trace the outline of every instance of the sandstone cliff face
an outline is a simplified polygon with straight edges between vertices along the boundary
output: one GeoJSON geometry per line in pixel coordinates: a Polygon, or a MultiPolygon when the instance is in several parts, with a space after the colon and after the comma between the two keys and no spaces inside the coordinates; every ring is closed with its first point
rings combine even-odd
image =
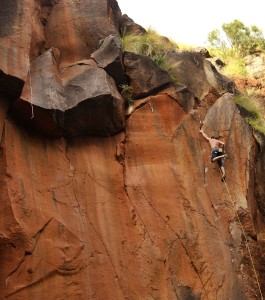
{"type": "Polygon", "coordinates": [[[10,1],[1,5],[0,66],[0,201],[0,281],[1,299],[130,299],[260,299],[265,285],[264,269],[265,211],[264,206],[265,188],[263,177],[265,154],[263,146],[257,142],[251,128],[240,114],[233,100],[233,82],[222,76],[199,54],[174,53],[171,58],[177,61],[176,74],[180,83],[176,86],[172,85],[165,73],[157,68],[149,58],[122,52],[118,38],[125,24],[116,1],[101,0],[95,1],[46,0],[42,1],[10,1]],[[199,133],[201,120],[206,134],[218,133],[225,144],[229,157],[225,164],[228,179],[225,184],[221,182],[218,167],[209,161],[210,149],[208,143],[199,133]],[[119,87],[121,83],[130,84],[137,100],[127,109],[119,87]]]}

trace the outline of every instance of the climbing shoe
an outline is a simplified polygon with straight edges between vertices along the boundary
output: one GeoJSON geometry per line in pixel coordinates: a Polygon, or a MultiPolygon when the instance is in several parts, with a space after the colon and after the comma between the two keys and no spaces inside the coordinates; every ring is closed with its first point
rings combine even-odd
{"type": "Polygon", "coordinates": [[[223,183],[226,179],[226,175],[223,175],[221,179],[221,180],[223,183]]]}

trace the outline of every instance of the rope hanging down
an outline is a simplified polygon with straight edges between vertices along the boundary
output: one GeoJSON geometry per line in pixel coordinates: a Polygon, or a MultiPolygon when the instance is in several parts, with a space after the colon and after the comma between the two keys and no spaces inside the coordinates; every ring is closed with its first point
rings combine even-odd
{"type": "MultiPolygon", "coordinates": [[[[258,277],[256,269],[254,263],[253,257],[251,253],[246,233],[241,222],[237,211],[235,211],[235,214],[241,229],[244,237],[247,250],[248,251],[251,263],[254,273],[258,288],[260,294],[261,300],[264,300],[261,289],[261,286],[258,277]]],[[[225,180],[224,181],[225,187],[231,203],[234,208],[235,204],[232,199],[231,195],[225,180]]],[[[204,124],[201,119],[200,116],[200,114],[198,114],[199,121],[200,125],[200,130],[204,124]]],[[[222,173],[220,169],[219,167],[219,171],[222,173]]]]}
{"type": "Polygon", "coordinates": [[[30,97],[31,111],[31,119],[35,118],[34,117],[34,113],[32,101],[32,88],[31,75],[30,66],[29,69],[29,77],[30,91],[30,97]]]}
{"type": "MultiPolygon", "coordinates": [[[[251,263],[254,273],[255,277],[258,287],[261,298],[261,300],[263,300],[264,299],[262,294],[261,287],[258,277],[257,272],[255,267],[254,262],[250,249],[249,244],[248,242],[246,233],[243,227],[242,222],[241,222],[237,211],[235,211],[235,214],[242,231],[244,237],[247,250],[248,251],[251,263]]],[[[234,208],[235,204],[232,199],[230,192],[227,185],[225,181],[224,182],[226,189],[227,193],[229,196],[231,202],[234,208]]],[[[220,171],[221,173],[221,170],[220,171]]]]}

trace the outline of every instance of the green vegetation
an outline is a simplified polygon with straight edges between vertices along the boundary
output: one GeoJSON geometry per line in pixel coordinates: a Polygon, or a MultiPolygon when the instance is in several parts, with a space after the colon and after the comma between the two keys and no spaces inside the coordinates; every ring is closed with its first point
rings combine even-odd
{"type": "Polygon", "coordinates": [[[168,72],[172,82],[177,81],[173,74],[174,65],[172,61],[167,58],[167,53],[171,51],[175,51],[178,47],[176,43],[163,36],[159,35],[156,31],[149,27],[146,34],[137,35],[127,34],[129,35],[124,34],[121,40],[121,44],[124,51],[134,52],[135,53],[148,56],[152,58],[155,63],[164,70],[168,72]]]}
{"type": "Polygon", "coordinates": [[[178,41],[177,46],[177,47],[180,51],[193,52],[194,52],[194,50],[198,48],[197,46],[187,45],[189,44],[179,43],[178,41]]]}
{"type": "Polygon", "coordinates": [[[235,20],[230,23],[225,23],[222,25],[223,35],[218,29],[212,30],[208,35],[208,40],[213,49],[217,49],[224,55],[232,55],[236,57],[243,57],[256,51],[263,50],[265,49],[265,40],[262,32],[258,27],[254,26],[246,27],[240,20],[235,20]]]}
{"type": "Polygon", "coordinates": [[[234,76],[247,77],[247,73],[244,60],[244,57],[248,55],[257,51],[265,50],[265,40],[263,34],[261,30],[255,26],[246,27],[240,20],[235,20],[230,23],[224,23],[222,26],[222,33],[217,29],[211,31],[208,35],[208,41],[210,45],[209,51],[211,56],[217,56],[221,58],[224,62],[226,66],[223,70],[223,73],[228,76],[234,76]]]}
{"type": "MultiPolygon", "coordinates": [[[[221,72],[230,77],[248,77],[244,57],[256,51],[260,51],[265,50],[265,40],[263,36],[262,31],[255,26],[247,27],[239,20],[234,20],[233,22],[222,25],[223,34],[216,29],[209,33],[208,38],[210,45],[209,51],[211,56],[219,57],[226,65],[221,72]]],[[[148,56],[161,68],[168,72],[172,82],[176,82],[174,75],[177,62],[172,60],[168,54],[172,51],[180,50],[190,52],[194,50],[194,47],[182,44],[177,44],[165,37],[161,36],[150,27],[145,34],[136,35],[128,34],[124,34],[121,39],[122,49],[126,51],[148,56]]],[[[235,96],[235,100],[236,104],[244,108],[246,114],[246,118],[250,125],[258,131],[265,134],[265,107],[259,101],[259,95],[247,90],[246,93],[235,96]]],[[[132,105],[134,101],[133,96],[133,90],[130,85],[124,84],[120,86],[122,95],[126,101],[128,106],[132,105]]]]}
{"type": "Polygon", "coordinates": [[[132,86],[131,86],[127,84],[121,84],[120,86],[121,90],[121,94],[126,101],[127,106],[129,106],[133,104],[134,103],[133,94],[133,90],[132,86]]]}
{"type": "MultiPolygon", "coordinates": [[[[246,69],[245,58],[247,55],[265,50],[265,40],[262,31],[255,26],[248,27],[238,20],[234,20],[233,22],[222,25],[222,33],[217,28],[208,34],[208,41],[210,45],[209,51],[211,56],[217,56],[225,63],[225,67],[222,69],[222,73],[229,77],[239,77],[248,78],[249,76],[246,69]]],[[[264,103],[261,102],[262,97],[258,93],[260,91],[248,90],[234,97],[234,98],[237,105],[243,108],[246,120],[256,130],[261,133],[265,134],[265,112],[264,103]]]]}
{"type": "Polygon", "coordinates": [[[258,131],[264,134],[265,134],[265,108],[263,107],[259,104],[258,95],[256,94],[252,91],[247,91],[250,93],[246,94],[241,94],[234,97],[235,103],[240,106],[244,108],[249,114],[250,115],[246,117],[246,119],[250,125],[258,131]]]}
{"type": "Polygon", "coordinates": [[[236,76],[243,77],[247,77],[247,71],[244,59],[243,58],[240,58],[236,59],[227,59],[226,64],[226,65],[223,70],[223,72],[226,76],[231,77],[236,76]]]}
{"type": "Polygon", "coordinates": [[[159,55],[163,55],[169,51],[174,50],[178,48],[177,44],[167,38],[160,35],[154,30],[152,28],[148,28],[146,34],[135,35],[129,34],[128,35],[124,34],[122,37],[122,46],[123,50],[124,50],[152,57],[159,55]]]}

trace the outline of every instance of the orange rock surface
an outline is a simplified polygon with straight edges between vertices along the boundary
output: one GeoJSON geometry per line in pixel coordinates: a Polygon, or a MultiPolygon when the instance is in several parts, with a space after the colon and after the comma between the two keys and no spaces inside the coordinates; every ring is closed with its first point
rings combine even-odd
{"type": "MultiPolygon", "coordinates": [[[[254,192],[250,190],[252,179],[245,175],[253,173],[253,158],[255,154],[255,143],[249,127],[239,114],[230,96],[223,96],[212,108],[218,115],[230,103],[227,125],[230,134],[225,137],[229,159],[226,163],[228,177],[227,186],[221,182],[218,169],[209,162],[209,145],[199,134],[199,124],[196,113],[186,114],[177,102],[165,94],[152,97],[143,107],[134,112],[127,121],[126,132],[109,138],[89,137],[50,140],[19,128],[12,120],[6,120],[2,141],[1,164],[1,193],[2,197],[1,214],[1,289],[10,299],[33,298],[43,295],[48,299],[61,298],[70,299],[147,299],[151,297],[159,299],[195,298],[242,299],[249,284],[247,274],[238,272],[241,265],[244,240],[235,214],[239,206],[248,209],[247,195],[254,192]],[[239,141],[237,130],[245,133],[239,141]],[[241,151],[236,145],[241,144],[241,151]]],[[[212,116],[210,110],[205,118],[212,116]]]]}
{"type": "MultiPolygon", "coordinates": [[[[31,6],[26,6],[27,1],[16,1],[14,20],[8,19],[13,29],[30,15],[37,20],[36,27],[25,26],[25,35],[32,35],[31,47],[26,40],[18,39],[17,45],[20,51],[6,52],[4,60],[0,62],[0,300],[43,299],[147,300],[152,299],[261,299],[265,284],[264,252],[265,234],[264,220],[265,212],[264,200],[265,188],[263,177],[265,154],[263,137],[258,135],[240,114],[231,92],[233,82],[221,76],[217,71],[211,72],[211,65],[197,54],[175,54],[180,63],[176,72],[180,79],[175,86],[166,81],[144,82],[146,76],[137,77],[137,70],[133,70],[132,80],[148,87],[147,97],[136,100],[125,111],[120,89],[110,74],[116,69],[106,70],[90,57],[98,41],[114,33],[119,34],[120,11],[115,0],[48,1],[31,1],[31,6]],[[70,100],[91,103],[99,109],[97,115],[76,103],[79,111],[71,120],[69,128],[78,127],[79,122],[92,120],[93,128],[101,128],[104,119],[108,129],[117,121],[118,127],[105,136],[97,136],[95,132],[77,131],[72,135],[48,135],[56,128],[57,99],[61,108],[66,104],[62,89],[67,83],[71,89],[70,100]],[[201,124],[207,135],[218,134],[224,143],[228,158],[225,162],[227,181],[221,183],[218,165],[210,162],[210,145],[199,132],[201,124]],[[106,99],[118,113],[110,117],[107,109],[99,110],[106,99]],[[58,56],[52,56],[41,45],[58,48],[58,56]],[[58,91],[59,98],[44,93],[48,88],[58,91]],[[35,83],[29,82],[28,73],[30,60],[34,79],[35,83]],[[14,94],[3,83],[8,81],[16,86],[14,94]],[[100,82],[104,82],[104,92],[96,103],[92,102],[103,89],[100,82]],[[87,70],[95,70],[95,76],[83,77],[87,70]],[[13,109],[18,101],[23,101],[23,109],[13,109]],[[15,84],[18,79],[25,84],[23,90],[15,84]],[[27,58],[18,60],[21,50],[27,58]],[[98,81],[98,73],[107,80],[98,81]],[[47,130],[44,135],[38,126],[47,130]],[[35,113],[33,121],[31,107],[35,113]],[[39,64],[43,58],[46,64],[39,64]],[[100,30],[93,34],[99,26],[100,30]]],[[[3,26],[0,37],[0,52],[9,48],[5,41],[13,39],[13,31],[3,26]]],[[[119,49],[108,60],[107,67],[120,57],[119,49]]],[[[127,75],[118,59],[119,80],[127,75]]],[[[104,61],[100,53],[109,51],[105,48],[95,55],[98,61],[104,61]]],[[[11,13],[8,4],[4,11],[11,13]]],[[[2,24],[6,23],[1,12],[2,24]]],[[[62,108],[61,116],[67,116],[62,108]]],[[[67,124],[62,122],[60,130],[67,124]]]]}

